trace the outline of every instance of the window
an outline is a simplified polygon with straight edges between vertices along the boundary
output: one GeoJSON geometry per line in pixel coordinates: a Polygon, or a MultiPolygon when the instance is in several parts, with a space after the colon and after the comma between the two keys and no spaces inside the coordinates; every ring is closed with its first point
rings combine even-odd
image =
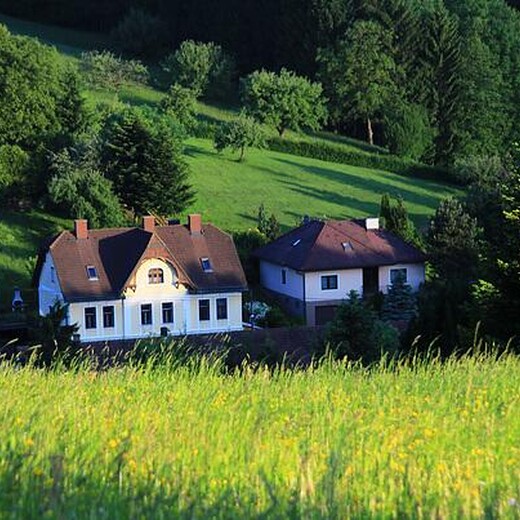
{"type": "Polygon", "coordinates": [[[152,305],[150,304],[144,304],[142,305],[141,306],[141,324],[144,325],[152,325],[152,305]]]}
{"type": "Polygon", "coordinates": [[[391,284],[395,283],[400,277],[404,283],[407,283],[407,269],[405,268],[400,268],[396,269],[390,269],[390,280],[391,284]]]}
{"type": "Polygon", "coordinates": [[[164,302],[166,303],[162,303],[162,322],[165,324],[170,324],[174,322],[174,307],[172,302],[164,302]]]}
{"type": "Polygon", "coordinates": [[[97,329],[96,308],[94,307],[87,307],[84,312],[85,318],[85,328],[88,329],[97,329]]]}
{"type": "Polygon", "coordinates": [[[210,319],[210,300],[208,299],[202,299],[204,300],[199,300],[199,321],[209,321],[210,319]]]}
{"type": "Polygon", "coordinates": [[[153,268],[149,270],[148,275],[148,283],[151,284],[160,284],[164,283],[164,273],[162,269],[160,268],[153,268]]]}
{"type": "Polygon", "coordinates": [[[287,282],[287,271],[284,269],[282,269],[281,272],[281,282],[284,286],[287,282]]]}
{"type": "Polygon", "coordinates": [[[338,276],[336,275],[328,275],[326,276],[322,276],[321,279],[321,289],[324,290],[336,290],[338,287],[338,276]]]}
{"type": "Polygon", "coordinates": [[[217,320],[226,320],[228,317],[227,298],[219,298],[216,300],[217,312],[217,320]]]}
{"type": "Polygon", "coordinates": [[[114,326],[114,306],[104,306],[103,309],[103,327],[106,328],[113,328],[114,326]]]}
{"type": "Polygon", "coordinates": [[[210,261],[209,258],[202,258],[200,259],[202,268],[204,272],[213,272],[213,269],[210,261]]]}
{"type": "Polygon", "coordinates": [[[353,249],[354,249],[352,244],[349,240],[348,242],[344,242],[343,241],[342,246],[345,252],[353,251],[353,249]]]}
{"type": "Polygon", "coordinates": [[[86,268],[88,279],[92,281],[98,280],[98,276],[97,271],[95,266],[87,266],[86,268]]]}

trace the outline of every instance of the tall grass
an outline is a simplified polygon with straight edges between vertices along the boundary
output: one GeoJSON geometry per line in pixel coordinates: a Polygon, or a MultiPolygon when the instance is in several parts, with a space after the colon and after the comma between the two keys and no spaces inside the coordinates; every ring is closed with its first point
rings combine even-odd
{"type": "Polygon", "coordinates": [[[399,517],[436,518],[503,517],[518,518],[520,498],[520,413],[520,359],[505,354],[499,360],[484,356],[455,360],[384,364],[370,369],[327,362],[318,368],[296,371],[241,370],[225,376],[219,363],[172,364],[162,368],[149,363],[97,372],[80,367],[67,371],[59,367],[49,371],[3,365],[0,369],[0,518],[297,518],[399,517]]]}

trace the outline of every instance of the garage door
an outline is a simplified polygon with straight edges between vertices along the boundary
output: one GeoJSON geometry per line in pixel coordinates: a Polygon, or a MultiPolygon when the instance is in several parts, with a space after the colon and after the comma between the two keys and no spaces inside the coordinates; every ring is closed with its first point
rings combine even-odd
{"type": "Polygon", "coordinates": [[[317,306],[315,309],[315,325],[319,326],[324,325],[333,320],[336,314],[337,306],[335,305],[330,305],[326,306],[317,306]]]}

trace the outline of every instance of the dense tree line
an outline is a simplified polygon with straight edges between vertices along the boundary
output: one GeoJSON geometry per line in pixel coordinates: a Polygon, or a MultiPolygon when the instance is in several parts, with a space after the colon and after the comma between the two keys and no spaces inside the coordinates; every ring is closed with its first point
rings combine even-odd
{"type": "MultiPolygon", "coordinates": [[[[119,50],[140,58],[161,60],[184,43],[183,52],[168,62],[170,70],[176,71],[194,48],[193,41],[208,42],[205,59],[198,64],[209,72],[201,78],[231,77],[237,67],[237,77],[262,69],[277,71],[283,68],[321,81],[329,101],[329,126],[348,134],[386,145],[396,153],[433,164],[451,166],[462,156],[503,154],[520,135],[515,121],[520,117],[520,14],[502,0],[435,0],[431,2],[416,0],[279,0],[245,1],[184,0],[140,2],[136,0],[118,0],[109,3],[54,0],[52,7],[40,0],[21,0],[15,3],[0,0],[1,11],[48,22],[112,32],[114,44],[119,50]],[[217,55],[233,56],[235,60],[225,61],[224,70],[214,69],[217,55]]],[[[177,82],[186,87],[192,79],[178,74],[177,82]]],[[[193,85],[200,90],[205,85],[193,85]]]]}

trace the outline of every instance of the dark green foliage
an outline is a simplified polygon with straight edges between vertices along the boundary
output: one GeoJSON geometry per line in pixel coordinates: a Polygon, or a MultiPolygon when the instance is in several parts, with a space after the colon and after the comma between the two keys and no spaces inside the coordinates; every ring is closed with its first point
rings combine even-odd
{"type": "Polygon", "coordinates": [[[169,89],[166,95],[161,101],[160,108],[167,114],[178,120],[189,133],[195,127],[196,121],[195,117],[196,111],[196,96],[193,90],[184,87],[176,83],[169,88],[169,89]]]}
{"type": "Polygon", "coordinates": [[[73,149],[65,149],[53,156],[51,167],[53,174],[48,187],[50,200],[55,204],[71,218],[82,218],[87,219],[92,228],[124,226],[126,220],[120,203],[112,188],[112,183],[102,175],[99,169],[99,162],[97,149],[92,143],[88,143],[73,149]]]}
{"type": "Polygon", "coordinates": [[[128,109],[122,113],[113,115],[107,122],[103,135],[102,167],[107,176],[113,183],[116,192],[124,204],[136,214],[141,215],[152,212],[165,216],[177,214],[187,208],[194,198],[194,193],[188,181],[189,169],[183,157],[180,144],[174,137],[166,122],[157,118],[151,123],[138,111],[128,109]]]}
{"type": "Polygon", "coordinates": [[[247,112],[257,120],[272,126],[276,129],[281,137],[287,129],[299,130],[304,129],[319,130],[327,118],[327,112],[322,94],[322,86],[318,83],[314,83],[286,69],[282,69],[279,74],[263,70],[254,72],[242,80],[242,99],[247,112]]]}
{"type": "Polygon", "coordinates": [[[256,228],[234,233],[233,236],[234,242],[248,281],[251,284],[255,284],[259,283],[258,262],[251,257],[252,252],[269,242],[268,238],[256,228]]]}
{"type": "Polygon", "coordinates": [[[321,65],[321,77],[327,88],[326,93],[331,98],[333,118],[338,122],[344,121],[345,116],[351,120],[360,119],[366,123],[366,137],[371,145],[374,141],[373,120],[380,116],[382,108],[396,97],[397,88],[396,84],[397,68],[393,55],[392,34],[375,21],[355,21],[343,40],[333,47],[321,50],[318,58],[321,65]]]}
{"type": "Polygon", "coordinates": [[[154,58],[161,55],[165,47],[168,36],[167,24],[157,16],[152,15],[145,11],[139,8],[132,7],[114,28],[111,32],[111,37],[117,48],[125,54],[141,58],[154,58]]]}
{"type": "Polygon", "coordinates": [[[215,148],[220,152],[229,147],[234,152],[240,151],[239,161],[243,160],[246,149],[250,147],[262,147],[264,140],[264,134],[259,124],[251,117],[242,112],[238,117],[231,121],[223,123],[219,126],[215,136],[215,148]]]}
{"type": "Polygon", "coordinates": [[[448,198],[441,203],[430,223],[427,239],[428,250],[431,263],[440,278],[456,281],[463,284],[473,279],[476,275],[481,244],[480,239],[480,231],[476,220],[467,213],[461,203],[456,198],[448,198]]]}
{"type": "Polygon", "coordinates": [[[57,106],[58,116],[61,122],[61,133],[64,138],[71,140],[78,136],[88,128],[91,119],[90,115],[85,106],[85,101],[81,91],[81,83],[79,75],[75,70],[71,69],[63,75],[62,81],[61,94],[57,106]]]}
{"type": "Polygon", "coordinates": [[[398,275],[392,283],[384,297],[381,313],[381,319],[388,321],[409,321],[417,315],[417,306],[416,297],[413,293],[411,286],[407,284],[403,276],[398,275]]]}
{"type": "Polygon", "coordinates": [[[280,225],[275,215],[271,214],[269,218],[265,212],[265,208],[263,204],[261,204],[258,211],[257,222],[257,227],[258,231],[268,239],[268,241],[272,241],[280,236],[280,225]]]}
{"type": "Polygon", "coordinates": [[[456,18],[439,2],[435,7],[425,18],[424,53],[427,66],[424,70],[425,75],[423,79],[425,87],[429,91],[427,95],[427,103],[430,109],[432,120],[437,132],[434,142],[434,160],[436,164],[447,165],[452,164],[459,145],[456,124],[462,94],[461,77],[461,49],[462,43],[456,18]]]}
{"type": "Polygon", "coordinates": [[[30,163],[29,155],[17,145],[0,145],[0,202],[9,204],[14,202],[18,202],[23,195],[25,186],[27,181],[27,176],[30,163]]]}
{"type": "Polygon", "coordinates": [[[116,56],[112,52],[106,51],[90,51],[82,53],[80,63],[80,69],[86,81],[94,88],[105,88],[116,90],[126,83],[147,83],[148,79],[148,71],[147,67],[137,60],[126,60],[116,56]]]}
{"type": "Polygon", "coordinates": [[[166,57],[162,64],[163,69],[169,74],[172,82],[193,90],[197,96],[225,97],[231,86],[234,74],[234,67],[233,60],[223,51],[222,47],[212,42],[205,43],[188,40],[182,43],[176,52],[166,57]]]}
{"type": "Polygon", "coordinates": [[[340,358],[346,358],[350,361],[361,360],[365,362],[375,361],[384,353],[395,354],[399,347],[398,333],[394,328],[384,324],[378,319],[376,314],[360,297],[355,291],[350,291],[347,300],[338,307],[335,319],[329,324],[326,336],[326,341],[336,356],[340,358]]]}
{"type": "Polygon", "coordinates": [[[34,147],[39,143],[52,139],[62,131],[59,103],[63,98],[63,88],[64,72],[58,54],[55,49],[41,45],[37,40],[18,36],[12,36],[3,25],[0,25],[0,144],[17,144],[23,147],[34,147]]]}
{"type": "Polygon", "coordinates": [[[388,194],[384,194],[381,199],[380,209],[380,213],[385,229],[400,237],[407,242],[411,243],[422,249],[422,240],[413,223],[408,216],[408,212],[401,197],[397,198],[393,204],[388,194]]]}
{"type": "Polygon", "coordinates": [[[384,108],[384,132],[386,141],[390,152],[401,157],[405,157],[414,160],[421,160],[426,154],[433,144],[434,131],[429,122],[427,110],[422,106],[418,104],[412,104],[401,102],[397,102],[384,108]]]}
{"type": "Polygon", "coordinates": [[[60,357],[66,356],[73,345],[72,336],[77,332],[78,328],[77,324],[68,325],[68,306],[57,301],[50,309],[49,313],[45,317],[40,317],[36,326],[32,331],[33,341],[37,348],[37,359],[39,363],[47,366],[60,357]]]}

